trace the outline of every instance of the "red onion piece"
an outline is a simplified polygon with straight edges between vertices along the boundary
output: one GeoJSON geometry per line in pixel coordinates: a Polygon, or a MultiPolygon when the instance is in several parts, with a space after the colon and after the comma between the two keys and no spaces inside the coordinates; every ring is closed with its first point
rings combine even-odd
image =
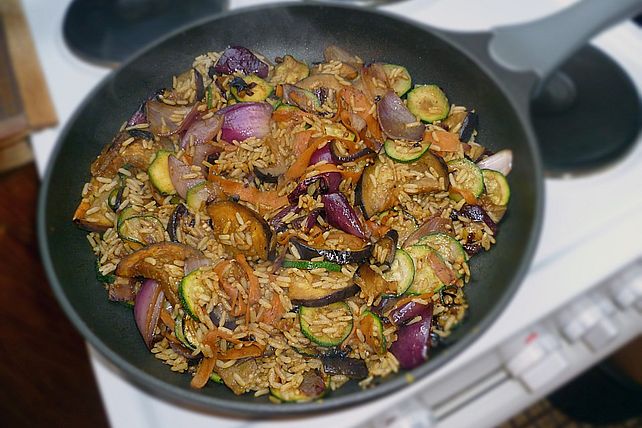
{"type": "Polygon", "coordinates": [[[321,196],[324,207],[327,222],[331,225],[336,228],[365,240],[367,239],[365,230],[360,220],[355,211],[350,205],[348,201],[344,195],[340,193],[334,193],[321,196]]]}
{"type": "Polygon", "coordinates": [[[295,204],[284,207],[281,211],[280,211],[271,219],[270,219],[269,223],[275,231],[275,232],[279,232],[284,230],[287,228],[287,224],[283,222],[283,218],[285,218],[288,214],[293,213],[298,213],[301,209],[295,204]]]}
{"type": "Polygon", "coordinates": [[[335,164],[334,156],[331,150],[331,142],[323,146],[315,151],[310,158],[310,165],[314,165],[324,161],[329,164],[335,164]]]}
{"type": "Polygon", "coordinates": [[[468,218],[473,221],[480,222],[484,223],[490,228],[494,235],[497,235],[498,229],[498,225],[493,221],[485,210],[481,206],[477,205],[465,204],[456,214],[460,216],[468,218]]]}
{"type": "Polygon", "coordinates": [[[133,114],[127,122],[127,126],[129,127],[141,124],[147,122],[146,109],[145,104],[146,106],[146,102],[143,102],[133,114]]]}
{"type": "Polygon", "coordinates": [[[218,111],[216,115],[222,115],[224,119],[222,126],[222,132],[221,136],[223,140],[230,142],[234,140],[239,141],[243,141],[248,138],[255,137],[260,139],[266,137],[270,131],[270,123],[272,110],[272,106],[265,102],[243,102],[226,107],[218,111]]]}
{"type": "Polygon", "coordinates": [[[207,168],[204,167],[203,162],[209,159],[211,160],[209,156],[222,152],[221,148],[215,146],[211,144],[205,144],[195,145],[192,160],[192,165],[200,166],[204,177],[207,173],[207,168]]]}
{"type": "Polygon", "coordinates": [[[147,347],[151,349],[154,331],[160,315],[164,294],[160,285],[155,280],[147,279],[143,283],[135,299],[134,312],[135,321],[147,347]]]}
{"type": "Polygon", "coordinates": [[[212,260],[206,257],[188,257],[184,262],[184,274],[187,275],[193,271],[202,267],[210,266],[212,264],[212,260]]]}
{"type": "Polygon", "coordinates": [[[193,172],[190,167],[172,155],[168,159],[169,171],[171,180],[178,194],[181,198],[185,199],[189,189],[199,183],[203,182],[203,178],[195,178],[189,179],[183,178],[185,175],[194,173],[193,172]]]}
{"type": "Polygon", "coordinates": [[[391,345],[390,350],[399,362],[401,368],[406,369],[412,369],[427,361],[430,347],[430,330],[432,318],[432,306],[431,304],[418,314],[422,317],[420,321],[408,325],[403,325],[397,332],[397,340],[391,345]]]}
{"type": "Polygon", "coordinates": [[[406,239],[402,247],[407,247],[413,245],[423,237],[433,232],[440,232],[448,234],[452,234],[452,220],[436,215],[431,217],[406,239]]]}
{"type": "Polygon", "coordinates": [[[181,133],[189,129],[191,126],[200,115],[196,105],[191,108],[191,109],[184,117],[180,124],[172,130],[168,132],[163,132],[156,134],[159,136],[165,137],[181,133]]]}
{"type": "Polygon", "coordinates": [[[223,117],[218,115],[214,115],[207,119],[194,121],[187,129],[181,140],[181,148],[185,149],[190,143],[195,146],[203,144],[205,142],[213,140],[216,136],[221,128],[223,123],[223,117]]]}
{"type": "Polygon", "coordinates": [[[264,79],[268,74],[268,65],[262,61],[247,48],[240,46],[233,46],[228,48],[224,51],[214,67],[214,72],[222,74],[231,74],[236,71],[240,71],[247,75],[250,74],[255,74],[264,79]]]}
{"type": "Polygon", "coordinates": [[[318,181],[322,180],[318,189],[315,193],[316,195],[321,194],[336,193],[339,191],[339,187],[342,180],[341,174],[337,172],[329,172],[327,173],[322,173],[302,180],[288,196],[290,203],[295,204],[300,196],[307,193],[309,186],[318,181]]]}
{"type": "Polygon", "coordinates": [[[423,139],[425,129],[425,125],[419,122],[417,118],[410,112],[399,97],[392,91],[388,91],[382,98],[377,105],[377,112],[380,125],[383,131],[389,138],[413,141],[419,141],[423,139]]]}
{"type": "Polygon", "coordinates": [[[510,173],[512,169],[513,155],[512,150],[508,149],[504,149],[496,153],[477,162],[477,166],[481,169],[488,169],[496,171],[506,176],[510,173]]]}
{"type": "Polygon", "coordinates": [[[333,159],[333,163],[337,164],[341,163],[352,162],[363,157],[376,155],[375,151],[367,147],[364,148],[358,151],[353,154],[346,156],[341,156],[336,149],[334,142],[330,142],[330,149],[333,159]]]}
{"type": "Polygon", "coordinates": [[[427,311],[429,305],[423,304],[415,301],[411,301],[389,311],[388,318],[394,325],[401,326],[407,322],[416,317],[421,315],[427,311]]]}
{"type": "Polygon", "coordinates": [[[176,133],[180,125],[174,122],[169,118],[173,115],[177,115],[186,116],[194,109],[190,106],[175,106],[166,104],[158,100],[154,99],[146,102],[146,116],[149,122],[151,132],[157,135],[162,134],[163,129],[167,129],[171,133],[176,133]],[[165,127],[162,126],[164,122],[165,127]]]}

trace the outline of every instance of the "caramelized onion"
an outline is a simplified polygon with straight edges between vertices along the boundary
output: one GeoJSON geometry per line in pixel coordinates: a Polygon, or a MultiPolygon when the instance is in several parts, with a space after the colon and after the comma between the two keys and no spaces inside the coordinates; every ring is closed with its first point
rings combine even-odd
{"type": "Polygon", "coordinates": [[[425,125],[419,121],[407,108],[399,97],[392,91],[388,91],[382,98],[377,105],[377,110],[379,122],[383,132],[390,138],[414,141],[418,141],[422,140],[425,129],[425,125]]]}
{"type": "Polygon", "coordinates": [[[147,347],[151,349],[154,330],[159,319],[162,303],[164,298],[164,294],[160,285],[155,280],[147,279],[143,283],[135,299],[134,312],[135,321],[147,347]]]}

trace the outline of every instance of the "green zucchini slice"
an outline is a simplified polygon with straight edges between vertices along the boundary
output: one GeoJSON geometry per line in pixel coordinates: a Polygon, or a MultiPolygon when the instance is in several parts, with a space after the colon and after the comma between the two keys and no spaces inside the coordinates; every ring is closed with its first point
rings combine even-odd
{"type": "Polygon", "coordinates": [[[384,354],[386,351],[386,342],[382,320],[377,315],[367,309],[363,314],[360,321],[360,329],[365,337],[365,341],[373,348],[373,350],[379,354],[384,354]]]}
{"type": "Polygon", "coordinates": [[[198,304],[198,296],[207,292],[206,287],[201,279],[201,269],[196,269],[183,278],[179,284],[178,291],[183,309],[190,317],[196,321],[200,321],[200,317],[204,316],[203,311],[198,304]]]}
{"type": "Polygon", "coordinates": [[[441,257],[438,252],[426,245],[414,245],[407,248],[406,251],[412,259],[415,267],[415,272],[414,279],[412,283],[405,293],[411,295],[418,295],[433,292],[444,285],[437,275],[433,268],[431,267],[430,258],[436,256],[441,257]]]}
{"type": "MultiPolygon", "coordinates": [[[[478,197],[484,192],[484,182],[483,175],[479,167],[471,161],[465,158],[448,161],[448,169],[453,173],[457,187],[470,192],[476,197],[478,197]]],[[[462,196],[455,192],[450,192],[450,197],[455,200],[460,200],[462,196]]]]}
{"type": "Polygon", "coordinates": [[[410,75],[408,71],[405,67],[399,65],[393,64],[384,64],[383,69],[390,84],[395,93],[400,97],[407,93],[410,89],[412,84],[412,80],[410,75]]]}
{"type": "Polygon", "coordinates": [[[329,271],[337,272],[341,271],[341,265],[332,262],[324,261],[318,261],[296,260],[284,260],[282,266],[285,268],[295,268],[305,270],[310,270],[320,268],[325,269],[329,271]]]}
{"type": "Polygon", "coordinates": [[[436,85],[417,85],[414,89],[409,92],[407,98],[407,107],[415,116],[419,117],[422,121],[430,123],[446,118],[450,110],[450,106],[449,101],[444,92],[436,85]]]}
{"type": "Polygon", "coordinates": [[[510,197],[510,188],[506,178],[504,175],[497,171],[485,169],[482,172],[486,194],[491,202],[496,205],[505,206],[508,204],[510,197]]]}
{"type": "Polygon", "coordinates": [[[185,317],[179,316],[175,321],[175,327],[174,332],[177,339],[187,348],[192,350],[196,349],[195,344],[189,339],[194,335],[188,330],[187,323],[185,317]]]}
{"type": "Polygon", "coordinates": [[[172,182],[169,171],[168,158],[174,152],[163,150],[158,150],[147,171],[151,182],[158,191],[163,195],[173,195],[177,193],[172,182]]]}
{"type": "Polygon", "coordinates": [[[130,210],[126,209],[120,215],[117,222],[117,232],[120,238],[126,241],[143,246],[165,241],[165,229],[161,221],[157,218],[151,215],[139,215],[130,208],[130,210]]]}
{"type": "Polygon", "coordinates": [[[441,232],[433,232],[421,238],[416,244],[425,245],[435,250],[447,261],[451,264],[460,264],[468,260],[468,256],[461,243],[449,235],[441,232]]]}
{"type": "Polygon", "coordinates": [[[318,307],[308,307],[302,306],[299,310],[299,318],[301,330],[306,337],[315,343],[321,346],[326,347],[338,346],[349,336],[353,328],[353,320],[352,313],[348,305],[344,302],[337,302],[326,306],[318,307]],[[349,321],[341,321],[335,322],[330,325],[322,321],[328,314],[339,312],[341,317],[349,318],[349,321]]]}
{"type": "Polygon", "coordinates": [[[210,192],[208,188],[208,182],[204,181],[200,183],[193,186],[187,191],[186,198],[186,203],[188,207],[192,212],[196,212],[202,209],[210,196],[210,192]]]}
{"type": "Polygon", "coordinates": [[[395,161],[405,163],[409,163],[417,160],[423,156],[429,148],[429,144],[423,144],[419,142],[409,142],[397,140],[393,140],[387,139],[384,144],[384,149],[386,154],[395,161]]]}
{"type": "Polygon", "coordinates": [[[248,86],[248,88],[239,92],[238,88],[234,86],[231,87],[230,91],[236,100],[243,102],[257,102],[265,100],[272,94],[274,87],[263,79],[253,74],[242,77],[243,79],[248,86]]]}
{"type": "Polygon", "coordinates": [[[384,273],[384,278],[388,281],[397,281],[397,296],[404,294],[406,292],[413,282],[415,274],[415,266],[412,257],[405,251],[401,249],[397,249],[395,252],[395,256],[389,270],[384,273]]]}

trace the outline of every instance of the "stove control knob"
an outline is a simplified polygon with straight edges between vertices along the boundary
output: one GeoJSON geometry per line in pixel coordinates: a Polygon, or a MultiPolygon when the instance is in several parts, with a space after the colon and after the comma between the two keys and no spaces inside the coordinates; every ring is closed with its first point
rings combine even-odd
{"type": "Polygon", "coordinates": [[[537,327],[517,336],[503,347],[500,351],[506,361],[505,366],[508,372],[523,383],[528,389],[534,392],[551,382],[564,370],[568,367],[568,362],[562,353],[559,340],[554,333],[541,327],[537,327]]]}
{"type": "Polygon", "coordinates": [[[614,301],[623,309],[627,309],[633,307],[642,313],[642,262],[638,261],[615,278],[610,287],[614,301]]]}
{"type": "Polygon", "coordinates": [[[558,322],[560,329],[565,337],[571,342],[575,342],[580,339],[584,341],[591,350],[595,351],[600,350],[607,345],[619,334],[616,326],[611,319],[616,312],[616,308],[610,300],[601,294],[595,294],[588,296],[583,296],[561,311],[558,316],[558,322]]]}

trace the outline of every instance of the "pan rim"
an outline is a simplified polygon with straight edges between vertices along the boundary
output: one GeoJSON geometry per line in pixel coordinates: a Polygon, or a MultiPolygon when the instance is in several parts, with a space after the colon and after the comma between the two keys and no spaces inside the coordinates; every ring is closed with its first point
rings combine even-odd
{"type": "MultiPolygon", "coordinates": [[[[363,390],[347,395],[316,402],[281,405],[248,401],[234,401],[205,394],[162,381],[143,371],[109,348],[76,311],[64,291],[51,257],[47,235],[46,207],[53,172],[72,127],[93,97],[113,80],[118,73],[147,52],[182,33],[212,21],[229,18],[236,15],[270,9],[342,9],[377,15],[409,25],[440,39],[476,63],[482,72],[493,81],[512,107],[527,138],[527,145],[533,158],[534,190],[534,220],[523,256],[512,280],[493,308],[483,316],[477,325],[477,330],[484,332],[495,322],[519,287],[529,267],[540,236],[544,201],[544,187],[541,160],[530,122],[513,94],[497,81],[496,74],[442,34],[439,30],[385,11],[375,11],[354,6],[331,4],[316,4],[283,2],[240,9],[209,16],[175,31],[140,50],[102,79],[83,100],[63,127],[48,161],[38,199],[37,223],[38,241],[44,267],[55,296],[67,316],[86,341],[117,369],[120,375],[126,378],[129,383],[159,399],[174,405],[186,405],[193,409],[229,415],[273,416],[312,416],[318,412],[343,408],[365,402],[394,393],[409,384],[406,376],[401,376],[370,389],[363,390]]],[[[459,355],[482,335],[471,332],[452,344],[428,363],[406,373],[415,379],[422,379],[440,369],[455,355],[459,355]]]]}

